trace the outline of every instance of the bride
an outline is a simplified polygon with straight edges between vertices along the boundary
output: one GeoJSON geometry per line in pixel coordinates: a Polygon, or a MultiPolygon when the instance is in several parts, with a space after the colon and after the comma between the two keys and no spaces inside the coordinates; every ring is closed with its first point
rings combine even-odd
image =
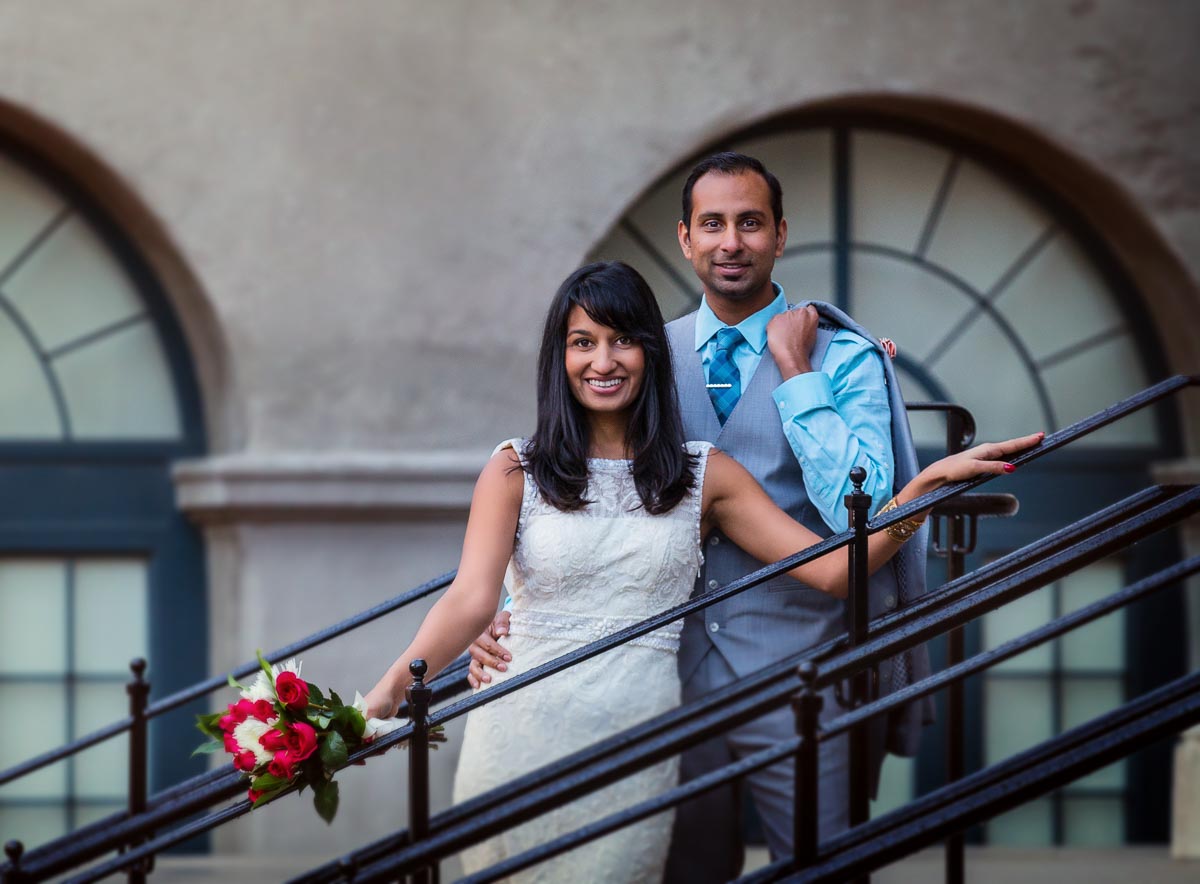
{"type": "MultiPolygon", "coordinates": [[[[426,617],[414,639],[367,696],[370,716],[392,716],[409,686],[409,661],[424,657],[434,675],[467,648],[492,620],[506,576],[513,600],[509,635],[503,640],[515,663],[493,677],[492,685],[689,599],[702,559],[702,540],[715,528],[762,562],[775,562],[820,540],[777,507],[743,467],[708,443],[684,440],[663,319],[648,285],[632,267],[617,262],[589,264],[569,276],[556,293],[545,322],[537,373],[537,425],[532,438],[501,443],[485,467],[475,488],[457,577],[426,617]]],[[[462,801],[679,704],[676,660],[681,623],[675,623],[472,711],[468,715],[455,786],[455,801],[462,801]]],[[[665,812],[540,864],[517,876],[520,881],[656,881],[661,875],[670,836],[670,814],[665,812]]],[[[671,759],[464,851],[465,870],[476,871],[675,785],[678,759],[671,759]]],[[[1006,470],[1003,458],[1038,443],[1037,435],[977,447],[928,466],[896,496],[900,505],[951,482],[1006,470]]],[[[800,581],[842,599],[847,591],[847,557],[840,549],[788,572],[800,581]]],[[[882,531],[869,537],[869,566],[874,572],[898,550],[903,542],[882,531]]]]}

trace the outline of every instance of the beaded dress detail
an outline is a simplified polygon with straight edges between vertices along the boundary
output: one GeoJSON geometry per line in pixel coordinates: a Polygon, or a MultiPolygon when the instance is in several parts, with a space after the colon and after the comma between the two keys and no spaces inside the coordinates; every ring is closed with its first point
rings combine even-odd
{"type": "MultiPolygon", "coordinates": [[[[687,600],[703,560],[700,535],[701,493],[709,442],[689,442],[686,449],[696,457],[694,487],[671,512],[652,516],[642,507],[628,461],[589,460],[588,504],[582,511],[561,512],[545,502],[527,475],[515,545],[506,580],[513,600],[510,635],[500,640],[513,656],[507,672],[491,672],[496,684],[687,600]]],[[[468,713],[453,796],[456,804],[680,704],[680,690],[675,657],[682,625],[678,621],[468,713]]],[[[672,815],[667,811],[520,872],[509,880],[527,884],[587,880],[651,882],[661,879],[670,837],[672,815]]],[[[673,787],[677,781],[677,759],[673,758],[464,851],[464,867],[469,874],[673,787]]],[[[498,447],[524,451],[522,440],[513,440],[498,447]]]]}

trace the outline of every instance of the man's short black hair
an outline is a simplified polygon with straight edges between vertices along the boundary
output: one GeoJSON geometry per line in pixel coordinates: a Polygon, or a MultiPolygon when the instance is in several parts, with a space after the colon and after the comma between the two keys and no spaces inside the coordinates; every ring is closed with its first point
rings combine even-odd
{"type": "Polygon", "coordinates": [[[761,176],[767,184],[771,195],[771,208],[777,228],[783,218],[782,195],[782,187],[777,177],[767,170],[758,159],[737,152],[727,151],[709,156],[696,165],[687,178],[682,193],[682,220],[685,226],[690,229],[690,220],[693,206],[692,195],[695,184],[702,176],[710,172],[733,175],[744,172],[752,172],[761,176]]]}

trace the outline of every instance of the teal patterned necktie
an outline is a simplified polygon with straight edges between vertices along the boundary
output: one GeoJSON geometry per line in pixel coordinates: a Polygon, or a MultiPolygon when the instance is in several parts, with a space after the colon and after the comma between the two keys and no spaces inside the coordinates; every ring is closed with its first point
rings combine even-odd
{"type": "Polygon", "coordinates": [[[733,351],[744,339],[742,333],[735,328],[725,327],[717,332],[717,351],[709,366],[707,388],[719,421],[723,426],[740,398],[741,392],[741,382],[740,373],[733,358],[733,351]]]}

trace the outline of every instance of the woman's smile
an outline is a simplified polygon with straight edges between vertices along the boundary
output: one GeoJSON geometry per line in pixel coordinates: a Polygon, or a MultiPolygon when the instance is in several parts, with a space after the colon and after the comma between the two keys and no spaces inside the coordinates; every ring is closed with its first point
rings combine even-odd
{"type": "Polygon", "coordinates": [[[626,378],[621,377],[612,379],[589,378],[585,381],[594,389],[603,393],[609,393],[616,392],[619,387],[625,382],[626,378]]]}

